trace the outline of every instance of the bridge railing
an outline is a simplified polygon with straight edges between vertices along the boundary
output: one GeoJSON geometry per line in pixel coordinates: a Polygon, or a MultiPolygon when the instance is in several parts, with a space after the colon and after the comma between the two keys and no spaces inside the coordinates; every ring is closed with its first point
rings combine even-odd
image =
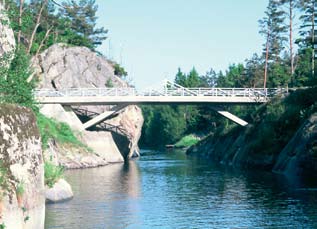
{"type": "Polygon", "coordinates": [[[86,97],[97,96],[101,97],[114,96],[202,96],[225,97],[260,97],[258,98],[267,97],[272,97],[279,94],[287,93],[288,90],[284,88],[275,88],[271,89],[255,88],[183,88],[185,87],[171,88],[166,87],[161,90],[157,90],[151,89],[143,92],[139,92],[134,88],[75,88],[58,90],[52,89],[43,89],[35,90],[34,93],[36,97],[86,97]]]}

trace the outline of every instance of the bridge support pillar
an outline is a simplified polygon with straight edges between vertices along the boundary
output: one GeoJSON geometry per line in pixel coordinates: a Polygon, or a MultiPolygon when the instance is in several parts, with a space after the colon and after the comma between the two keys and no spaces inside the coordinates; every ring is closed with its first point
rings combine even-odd
{"type": "Polygon", "coordinates": [[[236,116],[227,111],[224,111],[222,108],[218,107],[211,107],[221,115],[234,122],[242,126],[247,126],[248,124],[249,123],[236,116]]]}

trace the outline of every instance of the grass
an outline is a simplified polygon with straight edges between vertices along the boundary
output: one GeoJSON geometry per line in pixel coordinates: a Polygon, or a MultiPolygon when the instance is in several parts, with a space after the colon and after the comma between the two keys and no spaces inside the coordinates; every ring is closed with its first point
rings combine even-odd
{"type": "Polygon", "coordinates": [[[45,162],[44,168],[44,172],[45,184],[46,185],[51,188],[52,188],[57,181],[62,178],[63,178],[64,172],[64,168],[61,166],[57,166],[53,164],[50,162],[45,162]]]}
{"type": "Polygon", "coordinates": [[[42,140],[42,145],[45,150],[48,146],[48,142],[50,139],[54,139],[59,142],[62,143],[68,143],[73,144],[73,145],[82,147],[87,148],[82,142],[80,142],[74,134],[70,126],[65,123],[58,122],[54,119],[48,118],[43,115],[39,113],[37,115],[37,120],[38,128],[39,128],[42,140]]]}
{"type": "Polygon", "coordinates": [[[191,135],[184,136],[184,137],[175,144],[175,147],[180,148],[184,148],[192,146],[196,144],[200,141],[197,137],[191,134],[191,135]]]}

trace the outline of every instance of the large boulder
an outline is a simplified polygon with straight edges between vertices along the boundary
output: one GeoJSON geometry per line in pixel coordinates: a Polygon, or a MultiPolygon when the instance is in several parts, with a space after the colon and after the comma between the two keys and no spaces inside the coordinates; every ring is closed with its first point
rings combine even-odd
{"type": "Polygon", "coordinates": [[[71,187],[70,184],[63,179],[59,179],[50,189],[48,186],[45,192],[46,200],[47,203],[57,203],[64,202],[73,198],[73,192],[71,187]]]}
{"type": "MultiPolygon", "coordinates": [[[[85,47],[70,47],[64,44],[55,44],[32,60],[36,75],[40,80],[39,88],[47,88],[59,90],[67,88],[105,88],[109,81],[115,87],[130,87],[127,83],[119,77],[114,74],[114,68],[112,62],[85,47]]],[[[143,123],[143,118],[141,110],[139,107],[133,105],[127,107],[120,111],[106,122],[119,126],[128,134],[125,136],[120,136],[120,138],[125,138],[128,143],[123,150],[119,149],[122,155],[118,154],[119,144],[111,134],[103,134],[102,131],[84,131],[83,137],[83,141],[99,155],[102,155],[109,162],[122,162],[124,157],[130,157],[134,155],[138,155],[138,141],[140,137],[143,123]]],[[[48,115],[60,121],[66,122],[75,129],[80,129],[80,125],[74,116],[70,114],[66,115],[67,110],[61,113],[61,109],[57,109],[56,105],[46,105],[40,110],[46,115],[48,115]]],[[[77,107],[73,106],[72,109],[78,109],[87,111],[87,113],[95,113],[100,114],[112,108],[108,106],[85,106],[77,107]]],[[[88,117],[81,117],[82,120],[88,117]]]]}
{"type": "Polygon", "coordinates": [[[1,166],[0,192],[1,196],[0,201],[0,213],[2,217],[0,219],[0,224],[3,223],[8,229],[33,228],[44,228],[45,210],[44,183],[44,170],[40,137],[36,122],[36,118],[32,111],[26,108],[18,107],[11,105],[0,105],[0,156],[1,166]]]}
{"type": "Polygon", "coordinates": [[[6,14],[3,6],[1,2],[0,4],[0,58],[2,57],[4,53],[9,53],[13,51],[15,47],[15,40],[13,31],[10,27],[9,25],[10,23],[8,18],[6,14]]]}

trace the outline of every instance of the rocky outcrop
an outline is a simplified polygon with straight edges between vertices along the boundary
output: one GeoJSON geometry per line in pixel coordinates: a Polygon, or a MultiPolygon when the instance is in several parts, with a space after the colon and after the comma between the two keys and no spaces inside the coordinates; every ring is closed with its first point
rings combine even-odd
{"type": "MultiPolygon", "coordinates": [[[[61,90],[65,88],[104,88],[110,83],[115,87],[128,87],[128,84],[114,74],[113,64],[101,56],[84,47],[69,47],[64,44],[57,44],[52,46],[33,60],[33,65],[40,82],[39,88],[53,88],[57,90],[61,90]]],[[[45,115],[67,123],[74,129],[82,132],[82,140],[100,156],[107,162],[122,162],[124,157],[131,157],[138,154],[138,148],[137,144],[140,137],[143,120],[142,113],[139,107],[135,106],[129,106],[115,114],[111,119],[107,120],[109,124],[116,125],[125,130],[126,136],[119,136],[126,139],[128,143],[124,149],[124,153],[119,149],[120,147],[116,137],[114,138],[112,134],[101,129],[93,131],[83,131],[81,127],[83,121],[87,121],[87,117],[80,116],[81,122],[77,117],[72,110],[77,109],[83,110],[89,113],[95,113],[100,114],[110,109],[110,106],[85,106],[68,108],[57,105],[46,105],[40,110],[45,115]]],[[[90,158],[85,161],[95,161],[90,158]]]]}
{"type": "Polygon", "coordinates": [[[58,203],[66,201],[72,199],[74,195],[71,187],[68,182],[67,182],[63,179],[59,179],[54,185],[52,188],[47,188],[45,192],[46,199],[46,203],[58,203]]]}
{"type": "Polygon", "coordinates": [[[12,30],[9,26],[10,23],[8,18],[4,11],[4,8],[1,2],[0,5],[0,57],[3,56],[4,53],[9,53],[13,51],[15,47],[15,41],[14,34],[12,30]]]}
{"type": "Polygon", "coordinates": [[[237,127],[226,131],[222,134],[216,133],[206,138],[194,146],[187,150],[187,154],[191,156],[203,157],[218,163],[237,167],[261,169],[278,173],[290,176],[305,175],[314,176],[317,171],[317,106],[316,101],[317,91],[317,87],[314,87],[301,90],[296,90],[286,97],[274,99],[267,104],[262,105],[256,112],[250,115],[253,119],[247,127],[237,127]]]}
{"type": "Polygon", "coordinates": [[[142,127],[144,120],[143,118],[141,109],[137,106],[131,105],[133,106],[129,106],[125,109],[119,112],[117,116],[109,120],[108,122],[112,124],[112,125],[119,126],[123,128],[127,134],[126,138],[129,142],[128,146],[127,151],[126,153],[123,153],[125,157],[131,158],[132,157],[141,155],[139,153],[138,142],[141,136],[142,127]]]}
{"type": "Polygon", "coordinates": [[[287,175],[298,175],[311,173],[316,174],[317,170],[317,113],[314,113],[309,119],[308,118],[296,133],[280,154],[274,167],[273,171],[277,173],[281,173],[287,175]]]}
{"type": "Polygon", "coordinates": [[[44,186],[44,170],[40,137],[38,129],[36,125],[36,118],[32,111],[26,108],[18,107],[11,105],[0,105],[0,145],[1,177],[0,181],[1,197],[1,217],[0,222],[4,224],[8,229],[33,228],[44,228],[45,209],[44,186]]]}

